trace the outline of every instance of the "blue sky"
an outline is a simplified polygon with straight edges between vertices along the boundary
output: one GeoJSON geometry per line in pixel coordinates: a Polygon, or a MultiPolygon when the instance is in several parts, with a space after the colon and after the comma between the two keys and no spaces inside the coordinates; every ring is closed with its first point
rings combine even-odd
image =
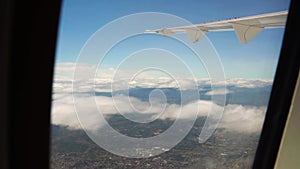
{"type": "MultiPolygon", "coordinates": [[[[241,1],[235,0],[218,1],[214,0],[209,1],[191,0],[147,0],[128,0],[124,1],[106,0],[91,0],[87,1],[79,0],[65,0],[63,3],[59,31],[58,41],[56,55],[56,62],[75,62],[80,50],[91,35],[106,24],[118,18],[131,14],[143,12],[160,12],[172,14],[178,16],[187,20],[194,24],[205,22],[252,15],[287,10],[290,2],[286,0],[275,0],[271,1],[263,0],[245,0],[241,1]]],[[[207,36],[210,40],[218,52],[224,67],[226,77],[233,78],[273,78],[280,49],[284,29],[270,29],[268,30],[263,30],[260,34],[247,44],[240,44],[234,32],[228,32],[208,33],[207,36]]],[[[108,67],[113,67],[118,61],[113,56],[106,61],[108,67]]],[[[166,41],[148,38],[149,43],[155,43],[162,44],[166,41]]],[[[127,52],[125,48],[121,49],[115,53],[127,52]]],[[[178,46],[174,46],[174,51],[178,50],[178,46]]],[[[133,39],[130,45],[134,45],[135,40],[133,39]]]]}

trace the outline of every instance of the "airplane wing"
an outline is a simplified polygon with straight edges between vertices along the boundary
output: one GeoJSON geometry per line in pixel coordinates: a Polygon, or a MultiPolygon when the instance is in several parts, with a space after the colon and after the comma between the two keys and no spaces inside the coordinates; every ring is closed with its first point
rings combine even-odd
{"type": "Polygon", "coordinates": [[[172,35],[176,33],[186,33],[190,41],[194,43],[196,42],[208,32],[227,31],[235,31],[236,34],[240,42],[244,44],[247,43],[255,37],[259,33],[265,28],[283,28],[285,25],[288,11],[279,11],[281,12],[270,13],[252,16],[231,19],[211,22],[197,24],[193,25],[177,27],[167,28],[163,28],[155,30],[146,30],[145,33],[153,33],[162,35],[167,37],[172,35]]]}

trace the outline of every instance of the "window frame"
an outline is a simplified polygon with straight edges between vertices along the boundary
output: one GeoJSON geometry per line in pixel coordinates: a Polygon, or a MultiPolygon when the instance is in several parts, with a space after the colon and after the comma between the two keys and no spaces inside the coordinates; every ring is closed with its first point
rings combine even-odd
{"type": "MultiPolygon", "coordinates": [[[[0,133],[1,137],[0,142],[0,169],[20,168],[28,169],[39,168],[49,168],[50,138],[50,118],[53,72],[57,34],[61,5],[61,0],[30,0],[26,1],[8,0],[0,0],[0,48],[0,74],[1,84],[0,88],[1,92],[0,99],[0,133]]],[[[280,55],[267,111],[253,166],[256,169],[268,169],[274,167],[282,136],[289,110],[298,74],[300,61],[300,28],[297,24],[297,16],[300,16],[300,2],[296,0],[291,0],[285,32],[280,55]]]]}
{"type": "Polygon", "coordinates": [[[288,115],[294,92],[296,84],[299,71],[300,63],[300,27],[297,23],[299,18],[296,16],[300,16],[300,2],[296,0],[291,0],[290,5],[287,21],[286,25],[279,59],[272,88],[268,106],[265,118],[263,127],[255,157],[253,165],[253,169],[269,169],[274,168],[282,137],[288,115]]]}

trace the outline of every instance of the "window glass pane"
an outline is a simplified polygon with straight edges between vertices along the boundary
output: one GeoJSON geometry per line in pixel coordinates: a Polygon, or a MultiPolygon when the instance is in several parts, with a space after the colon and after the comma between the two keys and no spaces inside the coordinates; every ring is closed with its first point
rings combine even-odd
{"type": "Polygon", "coordinates": [[[238,1],[161,1],[157,0],[151,1],[130,0],[126,1],[78,1],[64,0],[62,8],[56,57],[55,73],[53,82],[51,152],[51,169],[68,168],[211,168],[242,168],[251,168],[259,139],[268,103],[281,46],[289,1],[279,0],[270,2],[256,0],[238,1]]]}

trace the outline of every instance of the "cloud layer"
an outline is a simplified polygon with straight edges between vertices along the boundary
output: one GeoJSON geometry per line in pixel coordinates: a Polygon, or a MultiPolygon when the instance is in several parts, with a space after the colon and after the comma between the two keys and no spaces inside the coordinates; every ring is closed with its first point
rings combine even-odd
{"type": "MultiPolygon", "coordinates": [[[[164,76],[160,74],[156,74],[149,72],[142,73],[135,77],[134,76],[134,72],[129,70],[118,70],[118,71],[113,68],[101,69],[96,69],[97,65],[77,65],[74,63],[57,63],[55,67],[54,85],[54,89],[70,84],[73,80],[73,76],[75,69],[75,65],[77,70],[81,70],[83,78],[85,76],[84,71],[88,72],[91,70],[97,70],[96,74],[85,82],[85,84],[95,84],[95,91],[110,91],[113,83],[113,88],[117,90],[121,90],[128,87],[135,88],[133,87],[150,88],[175,88],[188,89],[196,86],[194,85],[203,86],[208,85],[208,86],[212,85],[212,81],[209,78],[205,78],[187,77],[183,78],[172,75],[174,77],[164,76]],[[115,72],[118,72],[117,76],[115,78],[115,72]]],[[[266,79],[252,79],[232,78],[230,79],[226,79],[226,85],[231,86],[245,88],[254,88],[267,86],[272,84],[272,80],[266,79]]],[[[216,86],[224,84],[224,80],[219,80],[215,79],[213,82],[216,86]]]]}
{"type": "MultiPolygon", "coordinates": [[[[168,118],[172,119],[176,119],[179,113],[183,113],[182,118],[186,119],[193,118],[195,111],[197,111],[196,107],[198,107],[198,116],[207,116],[210,111],[211,107],[216,105],[210,101],[201,101],[201,100],[184,105],[183,106],[175,104],[167,104],[164,110],[159,104],[150,106],[149,102],[143,102],[136,98],[129,98],[131,102],[130,104],[127,96],[119,96],[114,98],[114,100],[110,97],[100,96],[96,96],[96,101],[99,107],[100,112],[104,115],[115,114],[121,114],[125,115],[131,113],[146,114],[151,115],[147,117],[153,120],[156,118],[164,119],[168,118]]],[[[266,107],[256,107],[254,106],[250,107],[239,105],[227,105],[220,123],[218,128],[223,128],[234,131],[245,132],[259,132],[261,128],[264,118],[266,107]]],[[[75,110],[73,103],[73,97],[60,94],[55,94],[54,97],[58,99],[53,100],[52,111],[52,124],[68,125],[72,128],[81,128],[81,127],[77,118],[75,110]]],[[[96,125],[91,125],[90,129],[94,129],[102,126],[102,124],[96,121],[91,121],[90,124],[98,124],[96,125]]],[[[87,117],[92,116],[96,113],[89,111],[89,107],[87,105],[85,113],[87,117]]],[[[87,99],[86,97],[81,99],[87,99]]],[[[142,120],[140,119],[134,119],[137,120],[142,120]]]]}
{"type": "MultiPolygon", "coordinates": [[[[212,106],[219,106],[212,102],[200,100],[191,102],[183,105],[163,103],[160,101],[146,102],[133,97],[118,95],[113,98],[104,96],[95,96],[95,100],[99,109],[104,115],[115,114],[119,113],[125,116],[129,114],[136,113],[147,115],[149,121],[157,119],[155,118],[165,119],[167,118],[176,119],[179,113],[183,114],[182,118],[186,119],[193,118],[195,111],[198,112],[198,116],[206,116],[210,111],[212,106]],[[194,110],[196,106],[198,109],[194,110]]],[[[76,87],[75,92],[91,92],[90,86],[95,86],[94,91],[101,92],[111,92],[112,81],[114,90],[121,90],[138,87],[145,88],[178,88],[182,90],[187,90],[199,86],[210,86],[212,82],[208,79],[202,79],[184,78],[173,79],[169,77],[160,76],[148,74],[144,74],[133,79],[131,77],[133,72],[127,71],[121,71],[123,79],[114,79],[114,73],[117,71],[110,68],[98,71],[94,79],[89,79],[76,87]]],[[[72,128],[81,128],[75,112],[74,101],[72,95],[73,90],[72,88],[73,76],[75,65],[74,63],[57,63],[55,70],[55,74],[53,86],[52,124],[68,125],[72,128]]],[[[244,106],[235,104],[225,105],[225,110],[218,128],[223,128],[234,131],[243,132],[259,132],[263,123],[266,107],[244,106]]],[[[229,86],[249,88],[263,87],[272,84],[272,80],[237,79],[227,79],[225,83],[229,86]]],[[[223,90],[216,90],[213,92],[208,90],[204,95],[213,95],[233,93],[234,91],[227,89],[223,90]]],[[[86,103],[86,117],[92,117],[95,113],[93,109],[86,103]]],[[[102,126],[101,122],[91,121],[90,129],[100,128],[102,126]]],[[[77,65],[77,69],[86,70],[95,69],[95,67],[89,66],[77,65]]],[[[216,84],[222,84],[222,81],[215,81],[216,84]]],[[[144,119],[133,119],[139,121],[144,119]]],[[[81,99],[88,99],[83,97],[81,99]]],[[[129,116],[127,118],[133,118],[129,116]]]]}

